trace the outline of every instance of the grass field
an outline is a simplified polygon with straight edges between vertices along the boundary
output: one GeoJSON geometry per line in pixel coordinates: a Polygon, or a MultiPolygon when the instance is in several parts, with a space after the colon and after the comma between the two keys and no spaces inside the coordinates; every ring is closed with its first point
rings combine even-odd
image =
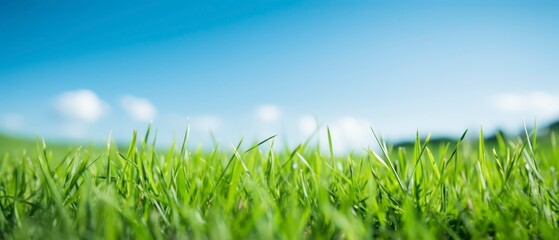
{"type": "Polygon", "coordinates": [[[430,143],[430,139],[417,138],[415,142],[397,147],[387,146],[380,136],[371,133],[371,138],[377,138],[379,147],[340,154],[333,152],[331,142],[318,146],[311,140],[292,149],[276,147],[273,137],[254,144],[241,142],[235,147],[215,147],[212,151],[198,150],[191,151],[185,147],[186,136],[164,152],[155,148],[156,137],[148,132],[144,137],[134,133],[129,146],[118,146],[111,140],[102,148],[77,148],[51,147],[42,140],[35,143],[3,138],[0,160],[0,239],[283,239],[353,239],[376,238],[447,239],[476,238],[521,239],[532,238],[555,239],[559,233],[559,148],[555,131],[540,137],[528,131],[522,136],[505,138],[499,135],[487,144],[482,131],[469,133],[450,142],[430,143]]]}

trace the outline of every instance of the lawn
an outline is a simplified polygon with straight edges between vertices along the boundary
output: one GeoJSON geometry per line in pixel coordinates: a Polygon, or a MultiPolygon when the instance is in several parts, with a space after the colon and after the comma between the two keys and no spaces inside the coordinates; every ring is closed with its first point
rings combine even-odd
{"type": "Polygon", "coordinates": [[[48,140],[26,141],[3,137],[0,158],[0,239],[346,239],[389,238],[428,239],[496,238],[501,239],[537,238],[555,239],[559,231],[559,148],[555,131],[539,136],[535,132],[526,130],[521,136],[498,136],[486,142],[483,131],[468,131],[450,141],[436,141],[418,137],[410,144],[390,145],[372,131],[370,136],[377,140],[378,146],[346,153],[335,153],[330,142],[318,146],[312,139],[293,148],[279,147],[274,136],[252,144],[241,141],[234,147],[217,146],[210,150],[187,149],[188,134],[166,150],[155,148],[156,138],[148,132],[140,137],[134,132],[127,147],[109,140],[104,147],[80,147],[49,146],[48,140]]]}

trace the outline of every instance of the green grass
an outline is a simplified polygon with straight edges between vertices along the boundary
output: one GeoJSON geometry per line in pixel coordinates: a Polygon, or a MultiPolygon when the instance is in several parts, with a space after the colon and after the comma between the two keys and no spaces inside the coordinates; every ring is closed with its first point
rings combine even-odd
{"type": "Polygon", "coordinates": [[[150,136],[149,132],[141,137],[134,133],[130,146],[118,146],[110,140],[103,149],[75,148],[69,151],[53,150],[42,140],[26,151],[18,148],[19,144],[3,148],[0,157],[0,239],[282,239],[339,239],[394,238],[428,239],[493,238],[505,239],[534,238],[555,239],[559,231],[559,150],[556,133],[537,137],[535,132],[508,139],[498,136],[487,145],[481,130],[478,139],[459,137],[450,142],[430,143],[430,139],[417,138],[414,143],[395,147],[386,144],[380,136],[371,133],[371,138],[377,138],[380,147],[341,155],[333,152],[330,140],[325,150],[305,142],[293,149],[276,148],[274,136],[256,144],[246,144],[242,141],[231,148],[189,151],[185,146],[187,138],[164,151],[155,149],[155,136],[150,136]]]}

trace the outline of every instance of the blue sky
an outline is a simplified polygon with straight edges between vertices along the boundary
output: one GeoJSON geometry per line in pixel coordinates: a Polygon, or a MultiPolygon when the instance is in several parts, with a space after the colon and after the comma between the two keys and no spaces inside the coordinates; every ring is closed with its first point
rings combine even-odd
{"type": "Polygon", "coordinates": [[[559,4],[550,1],[427,1],[422,3],[401,1],[179,1],[162,4],[156,2],[110,1],[26,2],[0,2],[0,86],[2,93],[0,104],[0,129],[4,132],[45,136],[55,139],[105,139],[111,131],[117,139],[126,139],[134,128],[143,129],[151,120],[158,128],[161,139],[169,141],[182,133],[188,117],[193,130],[193,139],[203,142],[209,139],[209,129],[225,143],[241,138],[262,138],[277,133],[293,143],[309,135],[317,122],[331,127],[339,149],[371,144],[368,126],[372,126],[389,139],[397,140],[413,136],[416,130],[456,136],[466,128],[478,128],[482,125],[489,131],[501,126],[512,131],[521,126],[523,117],[545,123],[559,117],[559,4]]]}

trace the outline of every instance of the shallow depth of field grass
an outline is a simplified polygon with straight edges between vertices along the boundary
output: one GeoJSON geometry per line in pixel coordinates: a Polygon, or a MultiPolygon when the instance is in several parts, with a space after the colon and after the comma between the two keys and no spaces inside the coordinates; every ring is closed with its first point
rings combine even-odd
{"type": "Polygon", "coordinates": [[[379,147],[341,155],[333,152],[331,144],[319,147],[305,143],[291,149],[274,147],[274,137],[257,144],[240,143],[231,147],[220,146],[211,151],[189,151],[182,140],[167,151],[154,150],[155,137],[150,135],[134,136],[126,151],[111,142],[100,152],[77,148],[62,156],[54,156],[48,145],[40,140],[35,149],[15,153],[7,151],[0,156],[0,239],[206,239],[324,239],[403,238],[419,239],[494,238],[506,239],[531,238],[555,239],[559,232],[559,147],[554,133],[541,137],[527,131],[524,137],[509,138],[497,137],[497,141],[485,145],[482,131],[479,139],[459,137],[452,143],[429,144],[429,139],[417,139],[413,145],[398,148],[385,145],[381,138],[371,133],[371,138],[378,138],[379,147]]]}

